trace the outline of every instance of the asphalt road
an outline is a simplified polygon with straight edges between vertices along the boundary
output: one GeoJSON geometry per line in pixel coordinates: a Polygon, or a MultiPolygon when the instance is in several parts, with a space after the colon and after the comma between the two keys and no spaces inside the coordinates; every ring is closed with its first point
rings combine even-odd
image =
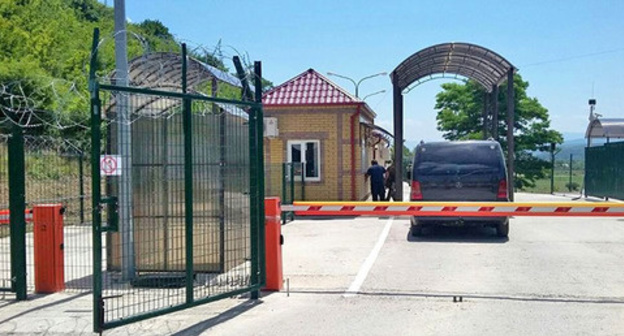
{"type": "MultiPolygon", "coordinates": [[[[523,217],[512,219],[509,239],[496,238],[494,229],[438,229],[418,239],[409,236],[409,219],[394,219],[389,225],[389,232],[356,294],[349,292],[389,221],[385,218],[296,221],[284,227],[284,272],[289,281],[291,293],[272,294],[264,298],[264,303],[247,309],[235,318],[206,330],[205,335],[491,335],[624,335],[624,219],[554,218],[535,218],[523,217]],[[453,296],[462,297],[462,302],[453,302],[453,296]]],[[[519,194],[516,201],[540,201],[569,200],[569,198],[519,194]]]]}
{"type": "MultiPolygon", "coordinates": [[[[282,227],[286,242],[283,247],[284,277],[288,279],[289,291],[265,293],[260,301],[251,301],[245,298],[232,298],[106,331],[106,335],[470,335],[624,335],[624,218],[512,218],[509,239],[496,238],[494,229],[439,229],[418,238],[410,237],[408,218],[368,218],[297,220],[282,227]]],[[[60,293],[21,303],[0,304],[0,334],[91,334],[91,296],[72,297],[60,293]]],[[[571,197],[561,197],[519,194],[516,201],[569,201],[571,197]]]]}

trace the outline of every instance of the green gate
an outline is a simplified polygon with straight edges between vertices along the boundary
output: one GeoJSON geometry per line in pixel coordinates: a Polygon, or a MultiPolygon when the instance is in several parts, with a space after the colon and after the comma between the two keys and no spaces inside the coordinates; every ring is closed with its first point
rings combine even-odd
{"type": "MultiPolygon", "coordinates": [[[[255,98],[248,94],[244,100],[231,100],[186,93],[186,46],[182,45],[182,92],[174,92],[100,84],[95,81],[93,65],[91,69],[92,112],[93,246],[94,331],[98,331],[248,292],[256,299],[265,279],[264,266],[264,232],[263,187],[261,77],[260,62],[255,63],[255,98]]],[[[97,56],[94,42],[93,64],[97,56]]],[[[242,71],[239,60],[235,59],[236,66],[242,71]]],[[[242,76],[243,88],[249,88],[242,76]]]]}
{"type": "Polygon", "coordinates": [[[585,148],[585,185],[586,195],[609,198],[624,199],[624,142],[617,142],[615,143],[607,143],[602,146],[588,147],[585,148]]]}

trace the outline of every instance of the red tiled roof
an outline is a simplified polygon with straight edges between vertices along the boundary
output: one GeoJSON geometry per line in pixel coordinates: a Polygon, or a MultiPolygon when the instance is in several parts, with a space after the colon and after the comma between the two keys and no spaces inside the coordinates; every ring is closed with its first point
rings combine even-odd
{"type": "Polygon", "coordinates": [[[272,106],[287,105],[333,105],[356,104],[363,102],[347,92],[313,69],[309,69],[303,73],[263,94],[263,104],[272,106]]]}

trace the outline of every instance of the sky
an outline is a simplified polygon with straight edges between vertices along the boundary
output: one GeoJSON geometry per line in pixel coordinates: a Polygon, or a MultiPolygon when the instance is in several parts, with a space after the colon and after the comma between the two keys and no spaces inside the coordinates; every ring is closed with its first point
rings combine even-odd
{"type": "MultiPolygon", "coordinates": [[[[420,50],[435,44],[450,42],[465,42],[477,44],[496,52],[510,61],[529,84],[528,95],[537,98],[549,111],[553,128],[563,133],[567,139],[582,138],[588,122],[588,99],[593,97],[597,100],[596,111],[606,117],[624,117],[624,1],[531,0],[515,1],[454,1],[448,0],[364,1],[333,0],[329,1],[207,0],[126,0],[126,13],[129,20],[136,23],[146,19],[159,20],[180,40],[213,49],[220,41],[226,54],[232,50],[248,54],[252,61],[262,61],[263,76],[278,85],[311,68],[323,74],[333,72],[358,80],[366,76],[382,72],[389,73],[405,59],[420,50]]],[[[435,96],[447,80],[441,79],[422,84],[404,96],[404,131],[407,142],[440,140],[442,135],[436,128],[435,96]]],[[[387,92],[368,97],[366,101],[378,115],[375,123],[392,131],[392,88],[389,76],[380,76],[363,81],[359,88],[360,98],[383,89],[387,92]]],[[[351,82],[337,77],[328,78],[353,94],[354,86],[351,82]]],[[[113,0],[99,0],[112,6],[113,0]]]]}

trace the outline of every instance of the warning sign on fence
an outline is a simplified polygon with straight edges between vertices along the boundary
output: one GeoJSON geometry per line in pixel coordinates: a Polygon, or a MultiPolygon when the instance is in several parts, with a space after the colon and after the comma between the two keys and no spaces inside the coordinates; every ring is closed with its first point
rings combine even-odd
{"type": "Polygon", "coordinates": [[[100,157],[100,172],[102,176],[121,176],[121,157],[118,155],[104,155],[100,157]]]}

